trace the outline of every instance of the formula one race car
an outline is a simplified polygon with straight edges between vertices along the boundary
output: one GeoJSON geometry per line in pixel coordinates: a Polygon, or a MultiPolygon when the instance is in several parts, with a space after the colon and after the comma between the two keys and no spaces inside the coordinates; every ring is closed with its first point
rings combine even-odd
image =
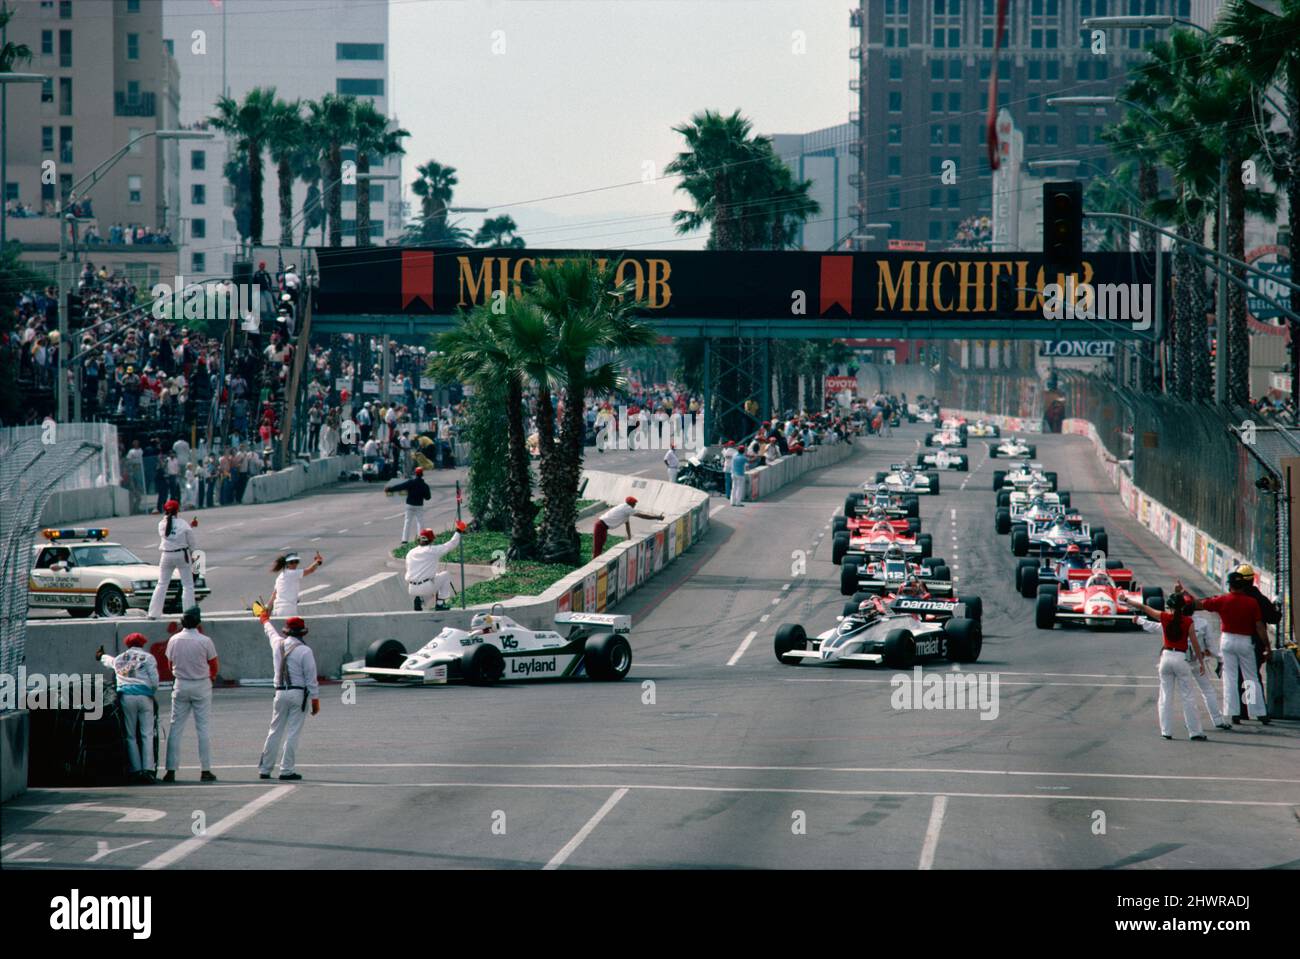
{"type": "Polygon", "coordinates": [[[861,509],[855,508],[851,515],[834,517],[832,521],[832,533],[848,532],[851,536],[862,535],[873,528],[880,521],[888,522],[897,532],[913,535],[920,532],[921,522],[920,517],[896,517],[883,507],[872,505],[861,509]]]}
{"type": "MultiPolygon", "coordinates": [[[[63,609],[74,618],[123,616],[131,608],[148,610],[159,575],[159,565],[146,563],[125,547],[106,540],[110,530],[103,528],[44,529],[42,533],[47,543],[33,546],[33,564],[29,574],[28,605],[30,609],[63,609]]],[[[182,612],[182,585],[179,572],[174,572],[165,598],[164,613],[182,612]]],[[[196,555],[192,565],[197,603],[211,595],[202,573],[203,561],[196,555]]]]}
{"type": "Polygon", "coordinates": [[[880,557],[867,557],[865,563],[859,564],[853,562],[841,563],[841,595],[850,596],[862,592],[882,595],[897,592],[913,577],[918,577],[925,590],[934,595],[952,595],[951,572],[942,558],[932,556],[921,559],[919,563],[909,560],[901,548],[889,547],[880,557]]]}
{"type": "Polygon", "coordinates": [[[990,447],[989,454],[991,458],[1006,457],[1026,457],[1033,459],[1036,455],[1036,445],[1026,443],[1021,437],[1014,437],[1004,440],[995,446],[990,447]]]}
{"type": "Polygon", "coordinates": [[[932,453],[917,452],[916,461],[918,467],[933,467],[937,469],[965,471],[969,471],[969,462],[967,454],[949,453],[946,448],[941,448],[937,451],[932,453]]]}
{"type": "Polygon", "coordinates": [[[920,421],[929,424],[935,423],[937,419],[937,411],[927,403],[918,404],[909,404],[907,418],[909,423],[914,423],[920,421]]]}
{"type": "Polygon", "coordinates": [[[1058,491],[1057,473],[1053,471],[1045,471],[1041,463],[1020,461],[1010,464],[1006,470],[994,470],[993,475],[993,490],[998,493],[998,505],[1006,505],[1004,491],[1008,496],[1013,490],[1028,491],[1031,486],[1038,485],[1044,487],[1044,491],[1058,491]]]}
{"type": "Polygon", "coordinates": [[[1023,556],[1034,553],[1044,556],[1063,555],[1071,545],[1076,546],[1091,553],[1108,551],[1108,535],[1103,527],[1091,528],[1077,512],[1062,512],[1047,520],[1039,519],[1035,513],[1023,523],[1013,523],[1011,529],[1011,548],[1014,555],[1023,556]]]}
{"type": "Polygon", "coordinates": [[[1071,588],[1071,584],[1082,582],[1099,569],[1105,568],[1119,586],[1130,586],[1133,576],[1132,571],[1126,568],[1122,561],[1105,558],[1098,554],[1095,561],[1078,546],[1071,546],[1063,555],[1019,559],[1015,574],[1016,588],[1024,598],[1034,598],[1040,585],[1055,583],[1063,588],[1071,588]]]}
{"type": "Polygon", "coordinates": [[[995,529],[1000,534],[1009,533],[1015,523],[1040,522],[1047,522],[1069,509],[1069,493],[1048,493],[1044,487],[1036,486],[1028,492],[1012,492],[1006,496],[1005,505],[1000,504],[995,511],[995,529]]]}
{"type": "Polygon", "coordinates": [[[846,496],[844,507],[844,515],[835,517],[833,521],[835,533],[848,528],[847,519],[877,508],[883,510],[886,516],[892,519],[912,517],[919,517],[919,498],[913,494],[892,493],[873,484],[864,484],[864,492],[851,493],[846,496]]]}
{"type": "Polygon", "coordinates": [[[872,596],[855,611],[838,618],[835,627],[810,638],[800,624],[783,624],[774,635],[774,651],[779,662],[792,666],[809,661],[822,664],[882,664],[891,668],[908,669],[917,661],[944,658],[954,662],[975,662],[982,650],[982,630],[978,620],[954,616],[943,622],[925,621],[905,603],[886,604],[880,597],[872,596]]]}
{"type": "Polygon", "coordinates": [[[924,446],[953,447],[967,448],[967,439],[964,431],[958,429],[946,427],[939,431],[925,434],[924,446]]]}
{"type": "MultiPolygon", "coordinates": [[[[881,596],[890,608],[911,612],[924,622],[942,622],[955,616],[968,618],[978,622],[982,622],[982,599],[977,596],[953,596],[951,583],[947,583],[948,595],[940,596],[930,591],[920,576],[912,575],[902,584],[895,584],[881,596]]],[[[877,594],[861,589],[845,602],[843,613],[848,616],[877,594]]]]}
{"type": "Polygon", "coordinates": [[[834,533],[832,540],[832,561],[837,565],[846,562],[861,564],[870,556],[883,554],[891,547],[898,547],[905,555],[925,558],[932,555],[932,537],[928,534],[901,532],[892,524],[900,521],[877,520],[868,528],[834,533]]]}
{"type": "Polygon", "coordinates": [[[1125,585],[1119,584],[1111,571],[1095,570],[1083,581],[1071,581],[1071,588],[1063,589],[1055,583],[1038,586],[1035,613],[1035,625],[1041,629],[1052,629],[1057,623],[1082,625],[1091,628],[1138,627],[1139,616],[1120,605],[1118,599],[1122,595],[1131,600],[1139,600],[1156,609],[1164,609],[1163,589],[1156,587],[1144,587],[1139,594],[1133,587],[1131,576],[1125,585]]]}
{"type": "Polygon", "coordinates": [[[989,437],[997,438],[1000,437],[1000,428],[981,419],[966,427],[966,432],[968,436],[984,438],[989,437]]]}
{"type": "Polygon", "coordinates": [[[499,605],[490,613],[475,613],[468,630],[445,626],[431,641],[409,655],[398,640],[378,639],[369,646],[363,660],[343,664],[343,677],[367,676],[386,683],[444,684],[450,680],[462,680],[473,685],[489,685],[500,680],[527,680],[587,677],[597,680],[621,680],[629,673],[633,653],[628,638],[631,623],[630,616],[589,613],[558,613],[553,622],[571,627],[567,637],[553,631],[527,629],[502,613],[499,605]]]}
{"type": "Polygon", "coordinates": [[[864,484],[864,491],[873,493],[882,488],[889,493],[937,494],[941,491],[938,473],[919,473],[910,465],[904,464],[892,464],[887,472],[883,471],[877,472],[873,484],[864,484]]]}

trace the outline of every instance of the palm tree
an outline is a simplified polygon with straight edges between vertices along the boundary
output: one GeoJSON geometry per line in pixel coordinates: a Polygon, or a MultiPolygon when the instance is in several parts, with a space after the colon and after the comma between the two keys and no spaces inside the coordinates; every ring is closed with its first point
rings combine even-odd
{"type": "Polygon", "coordinates": [[[262,154],[267,142],[269,120],[274,114],[277,101],[274,87],[255,87],[246,94],[242,102],[221,95],[216,104],[217,113],[209,121],[218,129],[235,138],[237,150],[245,155],[249,178],[250,238],[253,245],[260,245],[262,241],[264,206],[262,193],[264,178],[262,154]]]}
{"type": "Polygon", "coordinates": [[[495,248],[524,248],[526,244],[522,237],[516,235],[517,225],[511,216],[507,215],[500,216],[486,219],[474,237],[474,245],[495,248]]]}
{"type": "MultiPolygon", "coordinates": [[[[32,50],[25,44],[7,40],[0,49],[0,73],[13,72],[15,64],[19,62],[30,63],[32,56],[32,50]]],[[[5,28],[15,15],[15,11],[5,4],[0,7],[0,30],[5,28]]]]}
{"type": "Polygon", "coordinates": [[[293,246],[294,237],[292,199],[293,185],[297,177],[293,168],[294,158],[302,151],[306,130],[301,111],[301,101],[295,100],[291,102],[275,100],[267,119],[267,144],[272,160],[276,163],[278,183],[278,196],[281,246],[293,246]]]}
{"type": "MultiPolygon", "coordinates": [[[[1300,40],[1300,0],[1281,0],[1279,13],[1274,15],[1245,0],[1230,0],[1218,19],[1216,33],[1234,42],[1223,48],[1222,54],[1247,76],[1259,92],[1276,83],[1284,90],[1288,132],[1283,137],[1284,149],[1274,160],[1278,182],[1288,196],[1288,230],[1294,245],[1300,235],[1300,40]]],[[[1292,325],[1292,396],[1296,406],[1300,406],[1300,329],[1292,325]]],[[[1300,315],[1300,292],[1293,289],[1290,293],[1289,309],[1300,315]]]]}
{"type": "Polygon", "coordinates": [[[372,156],[381,163],[389,156],[406,153],[400,141],[411,134],[406,129],[390,127],[391,121],[373,106],[373,101],[358,102],[355,117],[355,143],[357,151],[356,226],[356,246],[370,246],[371,199],[369,182],[366,176],[370,171],[372,156]]]}
{"type": "Polygon", "coordinates": [[[314,136],[322,145],[322,177],[325,182],[323,200],[328,223],[329,247],[342,247],[342,146],[355,140],[355,120],[358,99],[351,95],[325,94],[320,100],[308,103],[311,124],[314,128],[314,136]]]}
{"type": "Polygon", "coordinates": [[[547,357],[547,373],[554,371],[565,387],[563,416],[558,444],[550,441],[540,425],[551,416],[548,377],[539,378],[540,391],[538,417],[541,446],[541,482],[546,507],[541,534],[544,561],[580,564],[579,540],[574,527],[585,437],[585,396],[590,391],[603,394],[626,388],[626,372],[612,361],[589,367],[594,351],[649,346],[658,339],[652,328],[638,320],[633,282],[615,283],[616,265],[602,267],[590,258],[575,257],[539,268],[525,298],[545,320],[543,341],[535,342],[538,358],[547,357]]]}
{"type": "Polygon", "coordinates": [[[411,184],[413,193],[420,198],[421,210],[418,220],[409,225],[403,237],[404,242],[430,245],[464,247],[470,244],[470,232],[456,223],[448,223],[448,217],[453,191],[458,181],[455,168],[431,160],[417,167],[419,178],[411,184]]]}

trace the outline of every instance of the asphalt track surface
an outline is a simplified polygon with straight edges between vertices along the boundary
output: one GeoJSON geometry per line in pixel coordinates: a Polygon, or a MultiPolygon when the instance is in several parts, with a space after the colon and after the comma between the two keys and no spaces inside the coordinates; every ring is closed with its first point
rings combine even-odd
{"type": "MultiPolygon", "coordinates": [[[[258,782],[255,765],[269,717],[269,690],[218,689],[213,719],[216,785],[198,785],[192,730],[184,742],[182,783],[145,789],[33,790],[1,811],[5,866],[37,868],[617,868],[1283,868],[1300,866],[1300,749],[1295,723],[1245,724],[1201,742],[1161,739],[1155,720],[1157,638],[1141,632],[1038,631],[1029,602],[1014,592],[1008,539],[993,532],[992,466],[983,440],[972,440],[970,474],[945,473],[942,496],[922,498],[922,520],[966,592],[983,596],[985,637],[982,659],[964,670],[999,676],[998,716],[985,720],[975,711],[893,709],[889,670],[780,665],[772,655],[772,634],[782,621],[827,628],[843,603],[830,553],[830,522],[848,489],[893,461],[910,458],[923,432],[919,425],[863,442],[857,455],[763,501],[734,509],[715,497],[711,530],[699,545],[619,608],[633,614],[634,667],[624,683],[517,684],[488,689],[461,687],[398,688],[358,682],[353,705],[342,704],[343,686],[324,688],[322,715],[308,719],[299,754],[303,783],[258,782]],[[797,571],[795,550],[807,551],[806,573],[797,571]]],[[[1133,566],[1139,581],[1207,590],[1211,585],[1127,517],[1084,439],[1044,436],[1038,452],[1088,518],[1109,529],[1112,555],[1133,566]]]]}

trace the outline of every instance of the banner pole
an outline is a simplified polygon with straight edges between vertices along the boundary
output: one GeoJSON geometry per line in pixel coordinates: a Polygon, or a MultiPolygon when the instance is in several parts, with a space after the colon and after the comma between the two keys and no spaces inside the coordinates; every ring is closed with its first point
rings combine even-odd
{"type": "MultiPolygon", "coordinates": [[[[459,546],[459,557],[461,580],[460,596],[462,609],[466,609],[465,592],[465,574],[463,554],[464,542],[462,537],[459,546]]],[[[461,512],[462,496],[458,479],[455,486],[457,521],[461,522],[461,512]]]]}

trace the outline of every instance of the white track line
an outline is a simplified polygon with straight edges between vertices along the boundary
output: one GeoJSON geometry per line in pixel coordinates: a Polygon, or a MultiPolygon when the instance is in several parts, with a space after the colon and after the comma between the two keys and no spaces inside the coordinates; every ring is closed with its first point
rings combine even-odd
{"type": "Polygon", "coordinates": [[[731,504],[727,503],[723,503],[723,504],[711,509],[709,513],[709,517],[711,518],[716,515],[723,510],[727,508],[731,504]]]}
{"type": "Polygon", "coordinates": [[[614,807],[628,791],[628,787],[621,787],[616,789],[600,808],[568,843],[557,852],[543,868],[544,871],[558,869],[572,854],[591,833],[600,822],[614,807]]]}
{"type": "Polygon", "coordinates": [[[251,818],[263,809],[292,792],[295,787],[288,785],[284,785],[272,789],[241,807],[206,829],[203,835],[188,839],[141,865],[140,870],[157,870],[171,866],[200,849],[209,842],[251,818]]]}
{"type": "Polygon", "coordinates": [[[757,634],[757,631],[751,631],[744,639],[736,651],[726,664],[728,666],[733,666],[742,657],[757,634]]]}
{"type": "Polygon", "coordinates": [[[302,605],[313,605],[337,601],[347,598],[356,593],[396,575],[398,571],[390,571],[376,574],[321,598],[302,605]]]}
{"type": "Polygon", "coordinates": [[[928,870],[932,868],[938,841],[947,805],[947,796],[934,796],[930,818],[925,835],[918,867],[919,870],[928,870]]]}
{"type": "Polygon", "coordinates": [[[311,593],[331,588],[331,584],[326,583],[323,584],[312,586],[299,592],[300,597],[311,593]]]}
{"type": "MultiPolygon", "coordinates": [[[[1017,682],[1000,680],[1000,686],[1020,686],[1035,687],[1046,686],[1069,687],[1105,688],[1144,688],[1159,689],[1159,683],[1079,683],[1057,682],[1017,682]]],[[[805,678],[807,679],[786,678],[779,681],[790,683],[823,683],[844,682],[874,684],[892,684],[892,680],[886,679],[839,678],[833,679],[805,678]]]]}

